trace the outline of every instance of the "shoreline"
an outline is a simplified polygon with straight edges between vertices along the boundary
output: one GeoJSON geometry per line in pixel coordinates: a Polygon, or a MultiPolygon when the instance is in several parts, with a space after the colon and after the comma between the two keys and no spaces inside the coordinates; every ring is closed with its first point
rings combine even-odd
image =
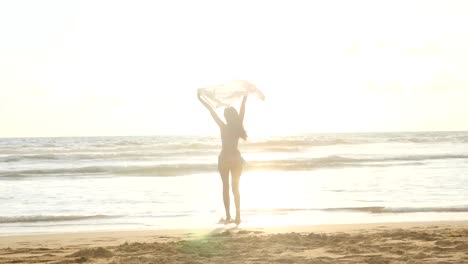
{"type": "Polygon", "coordinates": [[[61,264],[70,263],[241,263],[335,263],[340,260],[349,263],[454,263],[468,262],[468,221],[431,221],[429,222],[411,222],[389,223],[322,225],[271,227],[261,228],[237,228],[233,225],[216,227],[211,229],[160,230],[81,232],[8,236],[0,237],[0,263],[19,263],[42,262],[61,264]]]}
{"type": "Polygon", "coordinates": [[[338,232],[351,233],[362,231],[377,230],[419,228],[441,227],[468,228],[468,220],[456,221],[447,220],[447,221],[390,222],[372,223],[330,224],[283,226],[251,227],[243,228],[241,224],[238,228],[233,224],[224,226],[220,224],[215,227],[211,228],[179,229],[153,229],[131,230],[107,231],[87,231],[47,233],[42,233],[24,234],[0,236],[0,249],[8,247],[12,248],[24,246],[25,242],[30,245],[33,245],[53,247],[55,241],[74,243],[75,240],[84,241],[104,238],[108,239],[95,241],[97,246],[107,246],[122,242],[140,242],[145,241],[150,238],[161,237],[168,239],[192,239],[228,231],[240,231],[245,230],[267,234],[288,233],[334,233],[338,232]]]}

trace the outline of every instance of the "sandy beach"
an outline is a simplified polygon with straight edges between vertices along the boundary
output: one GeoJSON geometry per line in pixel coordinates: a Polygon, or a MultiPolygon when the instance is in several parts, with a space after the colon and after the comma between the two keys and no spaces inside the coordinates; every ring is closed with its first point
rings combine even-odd
{"type": "Polygon", "coordinates": [[[292,263],[421,264],[468,264],[468,1],[376,1],[370,0],[348,1],[189,1],[113,0],[76,1],[0,0],[0,264],[25,263],[69,264],[74,263],[121,264],[284,264],[292,263]]]}
{"type": "Polygon", "coordinates": [[[327,225],[245,229],[231,226],[200,230],[159,230],[53,234],[0,237],[0,263],[377,263],[468,263],[468,220],[459,222],[421,222],[338,225],[327,225]]]}

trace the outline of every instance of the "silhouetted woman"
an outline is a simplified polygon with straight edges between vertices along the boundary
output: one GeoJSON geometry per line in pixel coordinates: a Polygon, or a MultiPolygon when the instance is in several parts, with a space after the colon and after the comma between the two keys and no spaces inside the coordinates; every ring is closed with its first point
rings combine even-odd
{"type": "Polygon", "coordinates": [[[239,114],[237,112],[235,108],[229,107],[224,110],[225,123],[220,119],[213,108],[198,94],[198,98],[203,105],[209,110],[214,120],[220,128],[222,143],[222,149],[218,159],[218,168],[223,184],[223,198],[226,215],[226,219],[224,221],[225,224],[232,222],[230,211],[229,180],[229,174],[231,174],[232,190],[234,196],[236,211],[235,223],[239,225],[241,221],[240,216],[240,203],[239,182],[242,171],[243,159],[238,149],[238,142],[240,137],[246,140],[247,136],[243,126],[245,107],[247,96],[243,98],[239,114]]]}

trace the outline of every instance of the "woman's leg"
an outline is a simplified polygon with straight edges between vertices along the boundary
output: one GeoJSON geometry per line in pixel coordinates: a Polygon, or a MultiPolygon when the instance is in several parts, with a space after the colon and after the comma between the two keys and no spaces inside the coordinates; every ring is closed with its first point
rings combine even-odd
{"type": "Polygon", "coordinates": [[[231,220],[230,211],[230,207],[229,186],[229,169],[227,166],[223,166],[222,161],[220,160],[218,165],[218,169],[222,180],[223,190],[223,199],[226,215],[225,223],[226,222],[227,223],[231,220]]]}
{"type": "Polygon", "coordinates": [[[241,221],[240,214],[240,194],[239,187],[240,177],[242,173],[242,163],[240,163],[231,170],[232,180],[232,190],[234,197],[236,209],[236,215],[235,222],[238,226],[239,225],[241,221]]]}

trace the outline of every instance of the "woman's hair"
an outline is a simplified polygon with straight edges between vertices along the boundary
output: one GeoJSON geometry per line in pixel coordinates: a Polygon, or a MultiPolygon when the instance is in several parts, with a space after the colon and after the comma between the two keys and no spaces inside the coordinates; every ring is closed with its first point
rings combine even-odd
{"type": "Polygon", "coordinates": [[[224,109],[224,114],[228,127],[233,130],[237,132],[239,137],[245,140],[247,139],[247,135],[242,123],[240,122],[239,115],[235,108],[233,107],[228,107],[224,109]]]}

